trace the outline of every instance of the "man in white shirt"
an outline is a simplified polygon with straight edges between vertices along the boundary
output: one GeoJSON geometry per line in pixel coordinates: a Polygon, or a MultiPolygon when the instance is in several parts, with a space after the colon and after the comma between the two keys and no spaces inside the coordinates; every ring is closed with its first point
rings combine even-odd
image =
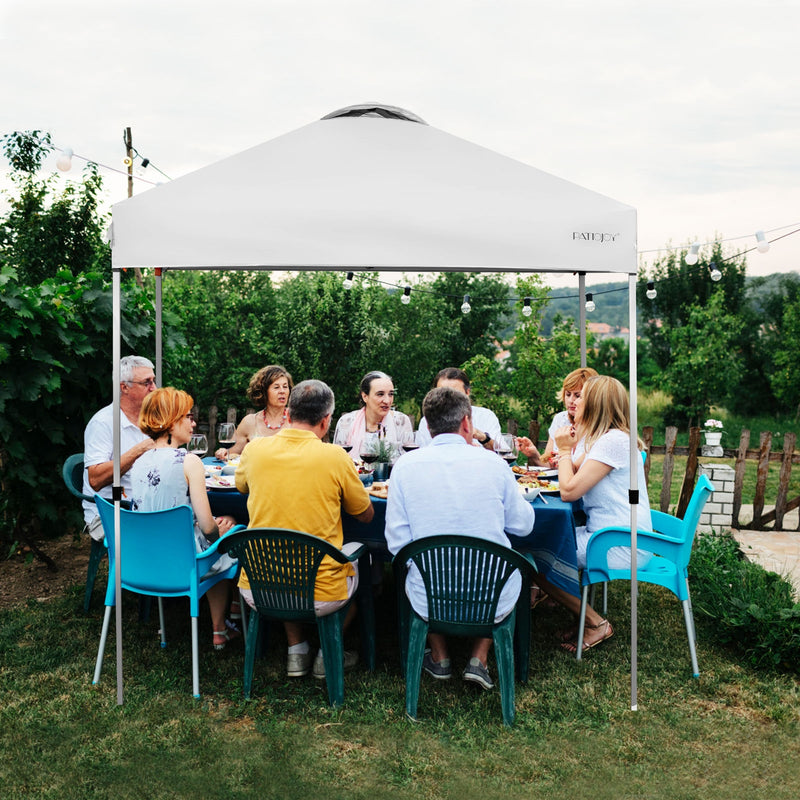
{"type": "MultiPolygon", "coordinates": [[[[491,450],[497,437],[501,434],[501,427],[497,416],[489,409],[477,406],[471,406],[472,412],[473,437],[475,442],[487,449],[491,450]]],[[[470,396],[470,381],[465,372],[460,369],[451,367],[441,370],[437,375],[434,382],[434,388],[449,387],[470,396]]],[[[432,439],[426,418],[424,416],[420,421],[417,439],[420,446],[426,446],[430,444],[432,439]]]]}
{"type": "MultiPolygon", "coordinates": [[[[387,505],[385,535],[388,548],[393,555],[411,541],[438,534],[453,533],[470,536],[511,546],[506,533],[523,537],[532,531],[534,520],[533,508],[520,494],[513,474],[506,463],[495,454],[474,446],[471,407],[467,394],[449,387],[431,389],[422,404],[433,438],[431,446],[403,455],[393,469],[387,505]]],[[[428,637],[429,650],[425,655],[422,668],[436,679],[451,678],[450,661],[444,636],[431,633],[428,637]]],[[[480,638],[474,641],[471,658],[462,676],[488,690],[494,686],[487,671],[487,658],[492,639],[480,638]]],[[[423,618],[427,618],[427,598],[421,576],[413,564],[406,579],[406,591],[413,608],[423,618]]],[[[503,590],[497,607],[498,621],[512,611],[520,592],[521,577],[515,573],[503,590]]]]}
{"type": "MultiPolygon", "coordinates": [[[[140,408],[145,397],[156,388],[153,363],[145,357],[128,356],[120,359],[120,465],[123,496],[130,494],[130,478],[126,475],[138,457],[153,447],[154,441],[139,429],[138,422],[140,408]]],[[[113,477],[113,404],[109,404],[94,415],[87,425],[84,434],[84,464],[83,493],[92,497],[96,492],[110,500],[113,477]]],[[[103,540],[103,530],[95,503],[84,500],[83,505],[85,522],[92,538],[99,541],[103,540]]]]}

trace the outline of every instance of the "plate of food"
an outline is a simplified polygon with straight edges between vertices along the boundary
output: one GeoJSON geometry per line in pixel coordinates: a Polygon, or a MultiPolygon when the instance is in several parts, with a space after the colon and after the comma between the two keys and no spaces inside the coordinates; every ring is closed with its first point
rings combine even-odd
{"type": "Polygon", "coordinates": [[[524,490],[525,487],[533,487],[538,489],[541,494],[555,494],[559,492],[559,482],[550,479],[538,477],[533,474],[525,476],[518,477],[518,485],[524,490]]]}
{"type": "Polygon", "coordinates": [[[388,483],[382,482],[375,482],[368,489],[368,493],[372,496],[381,499],[388,499],[388,483]]]}
{"type": "Polygon", "coordinates": [[[206,485],[207,489],[216,490],[236,491],[235,477],[233,475],[217,474],[217,475],[206,476],[206,485]]]}
{"type": "Polygon", "coordinates": [[[542,478],[556,478],[558,474],[558,470],[543,466],[534,466],[530,465],[526,466],[521,466],[517,465],[512,467],[512,471],[514,472],[517,479],[527,476],[532,476],[542,478]]]}

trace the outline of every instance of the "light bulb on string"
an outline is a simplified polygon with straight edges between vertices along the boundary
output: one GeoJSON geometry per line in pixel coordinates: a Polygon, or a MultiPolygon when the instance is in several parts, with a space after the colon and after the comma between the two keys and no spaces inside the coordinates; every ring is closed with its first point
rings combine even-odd
{"type": "Polygon", "coordinates": [[[710,275],[711,280],[715,282],[719,282],[723,276],[721,271],[716,266],[715,262],[711,262],[709,265],[710,275]]]}
{"type": "Polygon", "coordinates": [[[400,299],[401,303],[407,306],[410,302],[411,288],[410,286],[406,286],[400,299]]]}
{"type": "Polygon", "coordinates": [[[464,295],[464,299],[460,309],[463,314],[469,314],[471,310],[471,306],[469,301],[471,297],[467,294],[468,295],[464,295]]]}
{"type": "Polygon", "coordinates": [[[596,308],[596,304],[593,300],[593,294],[588,292],[587,292],[585,296],[585,310],[589,313],[594,312],[596,308]]]}
{"type": "Polygon", "coordinates": [[[346,278],[343,282],[343,288],[346,290],[350,290],[353,285],[354,272],[348,272],[346,278]]]}
{"type": "Polygon", "coordinates": [[[65,172],[71,170],[72,164],[73,150],[70,148],[64,148],[56,161],[56,165],[58,169],[65,172]]]}
{"type": "Polygon", "coordinates": [[[757,231],[755,235],[757,243],[757,248],[758,252],[763,253],[768,252],[770,247],[770,243],[767,239],[763,231],[757,231]]]}
{"type": "Polygon", "coordinates": [[[657,295],[657,292],[653,281],[647,281],[646,297],[651,300],[655,299],[657,295]]]}
{"type": "Polygon", "coordinates": [[[532,314],[531,299],[530,297],[525,297],[523,302],[522,315],[529,318],[532,314]]]}
{"type": "Polygon", "coordinates": [[[684,260],[687,265],[694,265],[698,263],[699,257],[698,255],[700,246],[700,242],[695,242],[690,246],[690,250],[685,256],[684,260]]]}

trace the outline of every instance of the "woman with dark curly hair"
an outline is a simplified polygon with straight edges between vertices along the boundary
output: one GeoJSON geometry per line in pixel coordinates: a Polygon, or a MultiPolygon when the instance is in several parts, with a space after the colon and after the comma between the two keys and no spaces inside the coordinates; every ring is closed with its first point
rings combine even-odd
{"type": "Polygon", "coordinates": [[[284,367],[277,365],[267,365],[252,376],[246,394],[255,406],[264,408],[259,411],[245,416],[237,427],[235,444],[230,449],[220,448],[214,453],[217,459],[224,460],[231,455],[240,454],[247,443],[254,438],[274,435],[286,425],[286,405],[294,384],[291,376],[284,367]]]}

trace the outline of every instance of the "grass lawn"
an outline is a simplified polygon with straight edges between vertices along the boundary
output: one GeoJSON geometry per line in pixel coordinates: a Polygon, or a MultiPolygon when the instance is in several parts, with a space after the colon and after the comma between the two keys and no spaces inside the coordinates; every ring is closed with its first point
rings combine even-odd
{"type": "MultiPolygon", "coordinates": [[[[201,615],[201,701],[191,699],[188,601],[176,600],[166,606],[170,647],[159,649],[156,622],[138,623],[135,598],[124,598],[125,705],[117,707],[113,632],[110,637],[100,686],[90,686],[101,622],[99,606],[87,618],[78,613],[80,589],[48,603],[33,602],[0,613],[0,786],[3,797],[86,798],[448,798],[675,798],[795,800],[800,794],[800,684],[796,677],[744,668],[731,652],[713,643],[713,629],[698,618],[701,678],[692,679],[679,603],[658,587],[642,586],[639,609],[639,711],[630,712],[629,588],[621,582],[611,586],[609,613],[617,634],[579,664],[556,647],[555,633],[569,622],[563,611],[537,607],[531,678],[527,686],[517,685],[517,725],[511,730],[502,727],[498,689],[484,694],[458,679],[437,683],[423,676],[417,723],[404,718],[404,684],[399,673],[392,591],[389,585],[378,602],[378,669],[373,675],[358,669],[346,675],[345,708],[333,712],[327,705],[324,686],[310,678],[290,680],[283,675],[284,636],[276,631],[271,652],[256,664],[252,701],[244,702],[241,693],[243,648],[240,643],[219,654],[210,648],[210,623],[204,603],[201,615]]],[[[466,650],[455,642],[455,666],[463,665],[466,650]]]]}

